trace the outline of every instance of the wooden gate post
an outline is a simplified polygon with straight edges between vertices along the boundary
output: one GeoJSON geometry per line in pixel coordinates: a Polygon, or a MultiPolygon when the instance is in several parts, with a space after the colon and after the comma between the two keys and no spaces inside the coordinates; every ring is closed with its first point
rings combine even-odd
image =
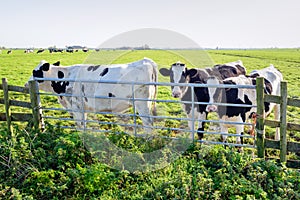
{"type": "Polygon", "coordinates": [[[29,81],[29,89],[31,104],[32,108],[33,120],[35,130],[38,130],[42,128],[42,113],[40,107],[41,107],[40,98],[39,93],[38,95],[39,88],[38,90],[38,85],[36,81],[29,81]]]}
{"type": "Polygon", "coordinates": [[[287,128],[287,121],[286,117],[287,113],[287,83],[286,81],[282,81],[281,84],[281,89],[280,108],[280,161],[282,162],[286,162],[287,158],[286,159],[287,151],[287,140],[286,136],[287,128]]]}
{"type": "Polygon", "coordinates": [[[261,158],[265,158],[265,129],[264,125],[265,121],[264,116],[265,116],[264,99],[264,78],[262,77],[258,77],[256,80],[256,90],[257,108],[257,112],[256,131],[256,141],[258,157],[261,158]]]}
{"type": "Polygon", "coordinates": [[[7,80],[6,78],[2,78],[2,84],[4,96],[5,111],[6,115],[6,119],[8,128],[8,131],[12,136],[13,132],[11,122],[12,121],[11,118],[11,113],[9,97],[8,85],[7,80]]]}

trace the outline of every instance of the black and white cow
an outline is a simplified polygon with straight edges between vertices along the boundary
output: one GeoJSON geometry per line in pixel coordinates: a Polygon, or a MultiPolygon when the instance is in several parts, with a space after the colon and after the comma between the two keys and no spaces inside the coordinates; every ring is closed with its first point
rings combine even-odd
{"type": "Polygon", "coordinates": [[[32,49],[28,49],[24,50],[24,53],[29,54],[30,53],[34,53],[34,50],[32,49]]]}
{"type": "Polygon", "coordinates": [[[70,53],[74,53],[74,49],[72,48],[68,48],[67,47],[66,52],[70,53]]]}
{"type": "MultiPolygon", "coordinates": [[[[240,124],[230,124],[220,123],[221,133],[228,133],[228,128],[234,126],[236,129],[236,133],[242,135],[244,132],[244,123],[250,118],[251,114],[256,113],[256,89],[236,88],[227,88],[223,89],[219,88],[209,88],[209,95],[210,97],[209,104],[206,109],[207,112],[217,112],[219,117],[223,121],[233,122],[237,122],[240,124]],[[222,103],[245,105],[251,106],[250,107],[223,105],[225,106],[220,105],[218,106],[213,103],[222,103]]],[[[223,84],[238,85],[256,85],[256,76],[264,77],[265,81],[264,90],[265,94],[280,95],[280,83],[283,79],[282,74],[272,65],[268,67],[261,70],[256,70],[250,73],[250,76],[246,76],[242,75],[237,77],[231,77],[226,79],[222,81],[218,80],[214,77],[211,77],[207,82],[208,84],[213,85],[223,84]]],[[[275,114],[275,119],[279,120],[280,115],[279,108],[278,104],[269,103],[265,103],[265,115],[268,116],[274,108],[275,114]]],[[[275,139],[279,139],[279,131],[277,128],[276,132],[275,139]]],[[[225,142],[227,138],[227,135],[222,135],[222,140],[225,142]]],[[[243,143],[240,137],[237,137],[237,143],[243,143]]]]}
{"type": "MultiPolygon", "coordinates": [[[[173,64],[170,69],[162,68],[158,71],[164,76],[170,76],[170,83],[193,83],[206,84],[209,77],[214,76],[221,80],[230,77],[238,76],[242,74],[246,74],[246,70],[241,60],[234,62],[220,65],[216,65],[211,68],[199,69],[197,68],[187,69],[185,64],[178,62],[173,64]]],[[[198,120],[198,139],[203,139],[204,124],[203,120],[207,119],[206,105],[197,104],[194,110],[194,115],[198,120]]],[[[183,101],[187,101],[191,102],[193,98],[192,97],[191,87],[172,86],[172,97],[179,98],[183,101]]],[[[193,93],[195,102],[209,102],[209,96],[207,87],[195,87],[193,93]]],[[[190,120],[193,116],[192,107],[192,103],[184,103],[183,107],[187,115],[190,120]]],[[[193,122],[189,120],[188,124],[190,129],[192,129],[193,122]]]]}
{"type": "MultiPolygon", "coordinates": [[[[104,112],[123,112],[132,106],[132,100],[128,100],[134,96],[134,98],[138,98],[149,99],[149,101],[134,101],[137,113],[138,112],[145,127],[152,125],[151,111],[155,113],[155,102],[150,101],[156,98],[157,88],[155,84],[135,85],[133,92],[132,84],[130,84],[97,83],[97,81],[112,81],[148,83],[157,83],[158,72],[157,65],[152,59],[145,58],[135,62],[125,64],[103,65],[97,65],[81,64],[61,67],[57,62],[53,65],[45,61],[41,61],[39,65],[34,69],[31,79],[38,78],[57,78],[57,81],[48,81],[38,80],[39,89],[48,92],[59,94],[67,93],[72,95],[71,97],[61,96],[59,98],[60,103],[66,108],[72,110],[72,115],[76,121],[81,122],[86,119],[87,115],[82,113],[82,111],[104,112]],[[94,82],[72,82],[63,79],[84,80],[96,81],[94,82]],[[94,98],[95,96],[110,97],[112,98],[94,98]],[[114,99],[114,97],[120,98],[122,99],[114,99]]],[[[78,123],[81,128],[84,123],[78,123]]]]}
{"type": "Polygon", "coordinates": [[[37,54],[41,53],[45,51],[44,49],[39,49],[37,52],[37,54]]]}

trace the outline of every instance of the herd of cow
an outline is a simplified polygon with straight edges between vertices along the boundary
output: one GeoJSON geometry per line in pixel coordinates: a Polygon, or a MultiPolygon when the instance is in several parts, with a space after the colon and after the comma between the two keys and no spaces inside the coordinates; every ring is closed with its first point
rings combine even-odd
{"type": "MultiPolygon", "coordinates": [[[[70,53],[79,52],[79,49],[67,48],[68,49],[56,48],[48,48],[50,54],[51,53],[55,53],[60,52],[58,53],[63,53],[64,51],[70,53]]],[[[25,49],[24,52],[26,54],[34,53],[34,49],[25,49]]],[[[47,49],[45,49],[41,48],[36,51],[37,54],[42,53],[47,49]]],[[[88,52],[90,50],[87,48],[82,48],[81,50],[84,52],[88,52]]],[[[8,54],[12,54],[13,50],[11,49],[6,52],[8,54]]],[[[95,51],[99,51],[99,49],[95,49],[95,51]]],[[[0,55],[2,53],[1,49],[0,51],[0,55]]]]}
{"type": "MultiPolygon", "coordinates": [[[[82,111],[113,112],[123,112],[132,106],[132,101],[123,99],[133,98],[136,99],[149,99],[149,101],[135,101],[134,106],[142,121],[146,131],[149,131],[153,122],[151,114],[155,114],[155,101],[157,93],[158,71],[162,75],[170,78],[172,92],[172,96],[183,101],[183,108],[186,113],[188,119],[194,118],[198,123],[197,131],[199,141],[204,137],[204,125],[209,112],[216,112],[220,120],[231,122],[241,122],[236,124],[219,123],[223,142],[226,142],[226,134],[230,126],[236,127],[236,133],[242,135],[244,132],[244,123],[256,114],[256,90],[236,87],[218,88],[218,84],[235,85],[245,85],[256,86],[256,77],[264,77],[264,90],[265,94],[279,95],[280,91],[280,83],[283,79],[282,74],[272,65],[266,68],[253,71],[248,75],[242,61],[239,61],[217,65],[206,69],[194,68],[188,69],[184,63],[179,62],[172,64],[170,68],[161,68],[159,71],[157,64],[152,60],[147,58],[130,63],[125,64],[103,65],[78,64],[70,66],[60,66],[59,62],[53,64],[43,61],[34,69],[30,80],[37,80],[40,89],[49,92],[56,93],[62,106],[72,111],[72,114],[79,127],[85,126],[86,114],[82,115],[82,111]],[[199,84],[199,87],[191,87],[187,84],[180,84],[182,83],[199,84]],[[133,92],[132,84],[126,84],[132,82],[136,83],[133,92]],[[77,82],[72,80],[90,80],[77,82]],[[108,81],[115,81],[121,84],[112,83],[108,81]],[[51,81],[41,80],[43,79],[51,79],[51,81]],[[231,104],[236,104],[242,106],[235,106],[231,104]],[[199,102],[195,104],[190,101],[199,102]],[[107,97],[105,98],[94,98],[97,97],[107,97]],[[200,84],[208,84],[204,86],[200,84]],[[219,103],[227,103],[223,105],[219,103]]],[[[279,120],[279,110],[278,105],[270,103],[265,103],[265,112],[267,116],[273,109],[276,120],[279,120]]],[[[190,120],[188,124],[192,130],[194,121],[190,120]]],[[[279,140],[279,131],[276,130],[275,139],[279,140]]],[[[241,138],[237,136],[237,143],[244,143],[241,138]]]]}

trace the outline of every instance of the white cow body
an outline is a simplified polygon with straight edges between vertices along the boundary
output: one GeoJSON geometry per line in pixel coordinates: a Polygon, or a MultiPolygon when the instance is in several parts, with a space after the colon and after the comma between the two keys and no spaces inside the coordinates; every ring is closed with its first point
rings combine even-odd
{"type": "Polygon", "coordinates": [[[151,100],[155,99],[157,91],[156,85],[146,84],[137,85],[129,84],[125,84],[101,83],[101,81],[143,83],[153,83],[157,82],[157,66],[155,62],[147,58],[142,60],[127,64],[101,65],[77,64],[79,65],[68,66],[64,67],[51,65],[43,60],[33,72],[33,78],[57,78],[57,81],[44,81],[39,83],[39,88],[42,90],[59,94],[72,94],[72,96],[60,96],[60,103],[66,108],[72,110],[72,115],[81,127],[84,123],[79,123],[86,119],[85,111],[102,112],[122,112],[133,106],[132,98],[140,98],[149,99],[149,101],[140,101],[136,100],[134,104],[143,122],[144,126],[150,126],[152,122],[151,118],[145,116],[150,116],[151,110],[154,103],[151,100]],[[78,80],[75,82],[67,80],[78,80]]]}

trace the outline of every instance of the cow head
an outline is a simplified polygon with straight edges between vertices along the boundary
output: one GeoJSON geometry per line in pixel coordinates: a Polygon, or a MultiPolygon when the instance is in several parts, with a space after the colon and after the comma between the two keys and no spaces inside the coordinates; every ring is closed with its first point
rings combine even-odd
{"type": "MultiPolygon", "coordinates": [[[[197,72],[197,70],[193,69],[189,70],[187,69],[185,64],[180,62],[175,62],[177,63],[172,64],[170,69],[162,68],[159,70],[162,75],[165,76],[169,76],[170,78],[170,82],[173,83],[188,83],[190,79],[190,77],[194,76],[197,72]]],[[[187,86],[171,86],[172,90],[172,96],[176,98],[181,98],[186,92],[188,88],[187,86]]]]}
{"type": "MultiPolygon", "coordinates": [[[[38,66],[32,71],[32,75],[29,80],[33,80],[36,78],[42,78],[53,77],[52,74],[53,72],[52,67],[55,66],[59,66],[60,64],[60,62],[59,61],[53,64],[51,64],[43,60],[38,64],[38,66]]],[[[51,83],[48,81],[38,80],[39,86],[39,88],[46,91],[51,87],[51,83]]],[[[25,87],[28,87],[28,82],[25,85],[25,87]]]]}
{"type": "Polygon", "coordinates": [[[215,102],[215,98],[214,97],[219,93],[217,92],[218,88],[216,87],[210,87],[213,85],[215,85],[216,86],[220,84],[218,79],[214,77],[209,77],[206,84],[211,85],[211,86],[208,87],[209,99],[209,105],[207,105],[206,110],[208,112],[216,112],[217,110],[217,106],[213,104],[215,102]]]}

